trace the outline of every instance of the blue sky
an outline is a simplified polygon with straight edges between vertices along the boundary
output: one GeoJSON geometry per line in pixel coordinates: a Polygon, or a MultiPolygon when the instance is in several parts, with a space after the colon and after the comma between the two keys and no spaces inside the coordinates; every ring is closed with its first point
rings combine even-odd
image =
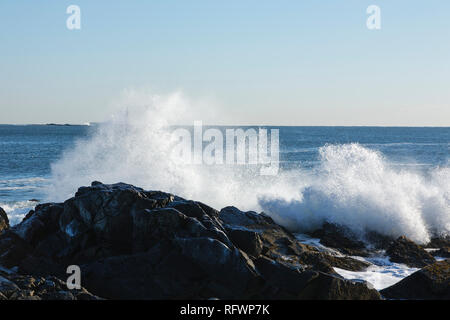
{"type": "MultiPolygon", "coordinates": [[[[0,123],[45,123],[50,122],[79,123],[105,120],[112,106],[125,88],[148,88],[162,94],[180,90],[194,100],[206,97],[235,119],[233,124],[314,125],[375,125],[450,126],[450,2],[445,0],[416,1],[396,0],[250,1],[246,0],[208,1],[191,0],[179,1],[96,0],[50,1],[1,0],[0,5],[0,123]],[[81,30],[67,30],[66,25],[66,8],[73,3],[81,8],[81,30]],[[368,30],[366,26],[366,8],[373,3],[381,8],[381,30],[368,30]]],[[[212,122],[221,123],[219,118],[212,122]]]]}

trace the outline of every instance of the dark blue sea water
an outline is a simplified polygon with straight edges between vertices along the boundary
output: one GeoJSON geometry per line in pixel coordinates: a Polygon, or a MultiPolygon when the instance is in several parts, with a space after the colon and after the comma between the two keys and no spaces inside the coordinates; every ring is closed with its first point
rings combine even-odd
{"type": "Polygon", "coordinates": [[[282,161],[295,162],[300,162],[304,165],[312,165],[318,161],[317,156],[318,148],[328,144],[339,144],[358,143],[367,148],[380,151],[393,162],[399,165],[422,166],[447,166],[450,155],[450,128],[436,128],[422,127],[418,128],[408,127],[283,127],[280,132],[280,147],[282,155],[282,161]]]}
{"type": "Polygon", "coordinates": [[[29,200],[42,200],[44,196],[43,189],[51,173],[50,165],[59,158],[63,150],[71,146],[77,138],[89,135],[91,127],[87,126],[64,126],[30,125],[0,125],[0,207],[3,207],[7,212],[12,214],[16,213],[20,215],[32,207],[35,203],[30,202],[29,200]]]}
{"type": "MultiPolygon", "coordinates": [[[[312,168],[322,161],[319,157],[319,148],[329,144],[341,145],[352,143],[356,143],[370,150],[379,151],[394,166],[424,170],[432,168],[449,166],[450,150],[450,128],[416,128],[394,127],[280,127],[280,157],[282,169],[298,166],[305,168],[312,168]]],[[[17,221],[34,203],[29,201],[35,199],[41,201],[45,199],[44,187],[48,184],[51,173],[51,165],[60,159],[64,150],[72,148],[78,139],[88,139],[96,130],[96,126],[4,125],[0,125],[0,204],[11,216],[13,221],[17,215],[17,221]]]]}

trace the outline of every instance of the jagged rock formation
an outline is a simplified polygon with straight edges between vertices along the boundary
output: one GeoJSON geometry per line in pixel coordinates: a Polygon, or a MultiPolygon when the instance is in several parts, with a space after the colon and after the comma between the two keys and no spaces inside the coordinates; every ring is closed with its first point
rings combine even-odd
{"type": "Polygon", "coordinates": [[[5,211],[0,207],[0,233],[4,230],[8,228],[9,228],[9,220],[7,215],[5,211]]]}
{"type": "Polygon", "coordinates": [[[4,231],[0,236],[0,264],[16,271],[16,276],[49,277],[64,279],[67,265],[78,264],[82,271],[82,285],[90,292],[103,298],[122,299],[205,299],[213,297],[223,299],[380,299],[380,294],[367,283],[342,279],[333,270],[333,266],[350,270],[363,270],[368,264],[351,258],[331,255],[299,242],[290,232],[278,225],[268,216],[251,212],[243,212],[233,207],[224,208],[220,212],[200,202],[186,200],[174,195],[157,191],[148,191],[122,183],[107,186],[95,181],[92,186],[80,188],[74,197],[65,202],[39,205],[19,224],[4,231]]]}
{"type": "Polygon", "coordinates": [[[414,267],[420,268],[432,263],[436,262],[435,258],[429,253],[420,246],[415,243],[404,236],[403,236],[392,242],[390,246],[387,248],[386,253],[390,258],[391,262],[403,263],[409,266],[414,267]]]}
{"type": "Polygon", "coordinates": [[[428,300],[432,300],[439,299],[446,300],[450,299],[450,260],[445,260],[431,264],[407,277],[394,285],[381,291],[383,296],[390,299],[405,299],[428,300]]]}

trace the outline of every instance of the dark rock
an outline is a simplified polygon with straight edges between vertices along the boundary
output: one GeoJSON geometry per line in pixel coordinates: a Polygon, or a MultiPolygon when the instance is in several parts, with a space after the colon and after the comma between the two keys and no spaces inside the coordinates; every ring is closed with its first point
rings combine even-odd
{"type": "Polygon", "coordinates": [[[245,252],[249,255],[256,258],[261,254],[263,247],[262,241],[261,241],[260,237],[257,232],[246,230],[233,229],[229,231],[229,236],[232,242],[239,248],[245,252]]]}
{"type": "Polygon", "coordinates": [[[192,240],[181,245],[180,251],[167,245],[158,245],[147,252],[125,256],[111,257],[82,267],[86,286],[95,288],[95,292],[106,298],[122,299],[205,299],[212,296],[216,296],[222,299],[251,298],[259,287],[251,288],[257,284],[258,277],[252,266],[247,263],[239,252],[230,251],[217,241],[208,239],[204,239],[202,244],[192,240]]]}
{"type": "Polygon", "coordinates": [[[364,242],[358,240],[358,236],[349,229],[343,226],[330,223],[324,223],[321,229],[315,231],[311,233],[311,236],[320,239],[321,244],[331,248],[337,249],[344,254],[356,256],[368,256],[369,253],[364,242]]]}
{"type": "Polygon", "coordinates": [[[86,289],[82,288],[78,290],[69,290],[64,282],[54,277],[44,278],[38,278],[28,275],[20,275],[13,272],[12,271],[6,272],[3,269],[0,273],[0,300],[88,300],[98,300],[100,298],[88,292],[86,289]]]}
{"type": "Polygon", "coordinates": [[[432,238],[430,242],[424,247],[428,248],[439,248],[450,247],[450,236],[445,236],[447,237],[438,237],[432,238]]]}
{"type": "MultiPolygon", "coordinates": [[[[35,281],[27,278],[10,280],[20,288],[14,299],[87,299],[96,298],[84,289],[79,292],[68,291],[58,278],[64,279],[67,265],[80,265],[83,286],[97,296],[116,299],[207,299],[211,297],[222,299],[283,299],[337,299],[364,298],[379,299],[376,291],[363,284],[342,279],[334,272],[333,267],[356,271],[364,270],[369,264],[348,257],[334,256],[301,243],[286,229],[278,225],[267,215],[254,212],[243,212],[233,207],[224,208],[220,212],[200,202],[186,200],[171,194],[157,191],[148,191],[122,183],[111,185],[94,182],[91,186],[80,188],[74,197],[62,203],[40,204],[21,223],[0,234],[0,263],[19,272],[21,277],[32,277],[35,281]]],[[[11,291],[18,290],[5,281],[5,293],[0,291],[6,298],[11,298],[11,291]]]]}
{"type": "Polygon", "coordinates": [[[76,300],[75,296],[72,293],[68,291],[56,291],[54,292],[44,293],[42,296],[44,300],[76,300]]]}
{"type": "MultiPolygon", "coordinates": [[[[215,296],[220,298],[251,297],[254,284],[260,280],[251,260],[232,244],[218,219],[218,213],[204,204],[185,200],[163,192],[146,191],[126,184],[106,185],[95,183],[90,187],[80,188],[75,197],[62,204],[41,205],[20,224],[11,230],[10,238],[3,237],[0,241],[0,248],[3,241],[6,253],[11,252],[6,247],[23,247],[19,256],[8,258],[9,266],[18,266],[21,273],[41,275],[55,274],[62,277],[68,264],[82,264],[83,282],[88,288],[108,298],[204,298],[215,296]]],[[[53,294],[43,299],[58,299],[64,296],[53,294]]]]}
{"type": "Polygon", "coordinates": [[[450,247],[444,247],[440,249],[432,252],[432,255],[435,257],[450,258],[450,247]]]}
{"type": "Polygon", "coordinates": [[[364,238],[367,243],[368,243],[368,247],[373,247],[369,249],[379,249],[386,250],[391,244],[395,239],[395,238],[381,234],[375,231],[369,230],[364,234],[364,238]]]}
{"type": "Polygon", "coordinates": [[[272,297],[278,299],[297,299],[300,293],[312,279],[318,276],[318,272],[310,270],[306,271],[302,266],[295,267],[288,264],[278,263],[266,257],[260,257],[254,262],[257,268],[265,280],[265,284],[261,292],[261,298],[266,297],[272,297]]]}
{"type": "Polygon", "coordinates": [[[51,234],[58,231],[58,220],[60,215],[63,210],[63,206],[60,204],[49,203],[36,206],[35,211],[29,213],[21,223],[11,228],[11,231],[28,243],[37,243],[51,234]],[[35,213],[39,211],[39,215],[35,213]]]}
{"type": "Polygon", "coordinates": [[[344,280],[335,276],[320,272],[318,276],[306,286],[298,298],[310,300],[312,299],[321,300],[380,300],[381,297],[378,291],[374,289],[372,285],[364,281],[354,281],[344,280]]]}
{"type": "Polygon", "coordinates": [[[434,238],[424,247],[432,249],[439,249],[431,251],[431,254],[436,257],[449,258],[450,258],[450,235],[445,237],[434,238]]]}
{"type": "Polygon", "coordinates": [[[299,258],[303,263],[310,264],[318,270],[328,273],[334,273],[333,267],[335,267],[351,271],[364,271],[371,264],[349,257],[343,257],[330,255],[322,252],[318,253],[312,252],[306,252],[299,258]]]}
{"type": "Polygon", "coordinates": [[[330,273],[334,273],[333,266],[352,271],[361,271],[367,268],[370,264],[348,257],[343,257],[333,256],[327,253],[322,252],[311,246],[299,242],[289,231],[275,223],[268,215],[251,212],[243,212],[234,207],[226,207],[220,211],[219,217],[233,242],[233,234],[240,234],[240,236],[255,239],[246,245],[252,248],[244,248],[242,239],[235,239],[235,244],[248,254],[253,255],[249,252],[253,250],[279,262],[288,263],[295,265],[304,265],[314,269],[330,273]],[[256,241],[256,235],[260,238],[256,241]]]}
{"type": "Polygon", "coordinates": [[[392,242],[388,249],[386,250],[386,254],[390,257],[390,261],[398,263],[403,263],[411,267],[415,267],[419,268],[435,262],[434,257],[420,246],[415,243],[404,236],[403,236],[392,242]]]}
{"type": "Polygon", "coordinates": [[[16,234],[9,229],[0,235],[0,264],[8,268],[11,268],[17,266],[30,254],[32,250],[32,246],[26,242],[16,234]]]}
{"type": "Polygon", "coordinates": [[[5,211],[0,206],[0,233],[4,230],[9,228],[9,220],[7,215],[5,211]]]}
{"type": "Polygon", "coordinates": [[[435,300],[437,299],[446,300],[450,299],[450,260],[445,260],[431,264],[407,277],[394,285],[382,290],[381,293],[384,297],[391,299],[405,299],[428,300],[435,300]]]}
{"type": "Polygon", "coordinates": [[[2,276],[0,276],[0,291],[2,294],[3,295],[8,298],[16,292],[20,291],[20,288],[13,282],[6,278],[2,276]]]}

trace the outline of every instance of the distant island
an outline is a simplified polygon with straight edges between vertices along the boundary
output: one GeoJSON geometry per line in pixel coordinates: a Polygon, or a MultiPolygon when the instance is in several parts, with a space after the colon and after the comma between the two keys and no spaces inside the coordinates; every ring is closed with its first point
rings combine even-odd
{"type": "Polygon", "coordinates": [[[88,123],[80,124],[70,124],[66,123],[66,124],[49,123],[45,124],[45,126],[89,126],[94,125],[97,123],[86,122],[88,123]]]}

